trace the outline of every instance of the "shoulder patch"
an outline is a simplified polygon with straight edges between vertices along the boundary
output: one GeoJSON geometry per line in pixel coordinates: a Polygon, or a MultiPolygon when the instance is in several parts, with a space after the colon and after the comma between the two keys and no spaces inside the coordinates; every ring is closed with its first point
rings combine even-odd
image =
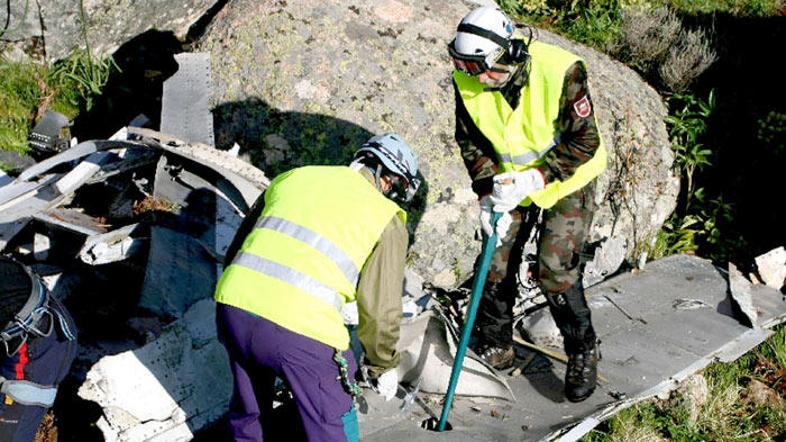
{"type": "Polygon", "coordinates": [[[582,98],[575,102],[573,106],[576,113],[579,117],[584,118],[590,115],[592,110],[590,102],[587,96],[585,94],[582,98]]]}

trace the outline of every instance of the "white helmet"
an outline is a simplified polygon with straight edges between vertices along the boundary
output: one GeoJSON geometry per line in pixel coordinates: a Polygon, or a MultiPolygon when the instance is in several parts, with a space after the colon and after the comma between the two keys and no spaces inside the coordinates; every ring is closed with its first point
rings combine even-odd
{"type": "Polygon", "coordinates": [[[451,55],[457,68],[471,75],[476,75],[489,69],[501,59],[503,55],[509,52],[514,31],[513,25],[509,17],[496,7],[485,6],[473,10],[462,19],[458,26],[456,36],[448,46],[451,55]]]}

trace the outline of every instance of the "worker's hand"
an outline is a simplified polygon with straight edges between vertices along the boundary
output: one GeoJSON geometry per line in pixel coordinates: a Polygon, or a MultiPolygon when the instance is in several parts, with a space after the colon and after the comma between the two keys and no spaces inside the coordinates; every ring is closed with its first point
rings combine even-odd
{"type": "MultiPolygon", "coordinates": [[[[486,236],[490,236],[492,231],[491,218],[492,220],[492,209],[493,205],[491,201],[491,197],[488,195],[480,199],[480,220],[481,228],[486,236]]],[[[501,239],[507,235],[512,222],[512,218],[509,212],[504,212],[497,222],[496,227],[497,242],[496,246],[501,245],[501,239]]]]}
{"type": "Polygon", "coordinates": [[[545,188],[545,182],[542,173],[538,170],[534,168],[518,172],[509,172],[497,175],[493,179],[494,183],[493,187],[493,191],[490,198],[493,205],[493,210],[497,212],[508,212],[512,210],[517,206],[528,196],[532,193],[545,188]]]}
{"type": "Polygon", "coordinates": [[[385,372],[376,379],[376,389],[379,394],[384,397],[386,401],[388,401],[395,397],[398,387],[398,376],[395,369],[392,369],[385,372]]]}

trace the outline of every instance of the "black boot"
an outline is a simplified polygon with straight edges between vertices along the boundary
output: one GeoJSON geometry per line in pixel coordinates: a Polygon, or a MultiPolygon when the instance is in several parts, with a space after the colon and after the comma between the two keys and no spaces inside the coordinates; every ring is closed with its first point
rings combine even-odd
{"type": "Polygon", "coordinates": [[[581,402],[590,396],[595,390],[597,379],[597,364],[600,358],[599,346],[599,341],[595,341],[589,348],[569,354],[565,384],[565,395],[568,400],[572,402],[581,402]]]}
{"type": "Polygon", "coordinates": [[[581,289],[577,287],[569,289],[566,293],[547,296],[551,312],[556,324],[563,335],[565,351],[568,357],[567,371],[565,381],[565,397],[572,402],[579,402],[584,400],[594,392],[597,380],[597,364],[600,358],[598,347],[598,341],[592,325],[590,311],[581,289]]]}

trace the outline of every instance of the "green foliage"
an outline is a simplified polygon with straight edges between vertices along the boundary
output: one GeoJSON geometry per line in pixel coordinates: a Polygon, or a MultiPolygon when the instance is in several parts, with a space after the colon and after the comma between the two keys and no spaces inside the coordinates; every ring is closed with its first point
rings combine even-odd
{"type": "Polygon", "coordinates": [[[94,60],[87,51],[75,51],[70,57],[55,64],[49,72],[49,80],[62,91],[71,91],[62,97],[75,107],[84,106],[84,110],[91,110],[94,98],[100,95],[110,75],[115,71],[121,71],[111,57],[99,60],[94,60]]]}
{"type": "Polygon", "coordinates": [[[0,149],[23,152],[27,150],[27,137],[36,119],[49,109],[62,113],[73,120],[82,110],[89,110],[92,106],[95,98],[100,95],[109,76],[117,67],[111,58],[94,61],[82,51],[77,51],[50,68],[44,65],[29,62],[17,63],[0,58],[0,101],[3,105],[0,109],[0,149]]]}
{"type": "Polygon", "coordinates": [[[696,14],[727,13],[736,16],[761,17],[777,15],[783,11],[785,6],[783,0],[666,0],[661,2],[667,4],[673,8],[687,14],[696,14]]]}
{"type": "Polygon", "coordinates": [[[783,155],[786,151],[786,114],[773,111],[763,118],[758,120],[758,130],[757,137],[760,142],[773,150],[776,155],[783,155]]]}
{"type": "Polygon", "coordinates": [[[731,224],[733,217],[733,207],[724,201],[720,196],[710,197],[705,194],[704,188],[695,186],[696,173],[712,164],[713,151],[704,146],[702,139],[708,129],[708,121],[715,108],[715,93],[711,92],[705,101],[691,94],[676,94],[668,100],[670,113],[666,120],[675,156],[675,165],[678,169],[684,185],[681,196],[682,203],[666,223],[656,239],[655,244],[650,251],[650,256],[656,258],[676,253],[690,253],[701,251],[704,256],[721,261],[727,259],[735,250],[745,245],[742,238],[724,235],[723,226],[731,224]]]}
{"type": "Polygon", "coordinates": [[[27,134],[35,112],[42,94],[40,85],[43,81],[44,75],[44,68],[32,63],[13,63],[0,59],[0,105],[0,148],[17,151],[25,151],[27,144],[27,134]]]}
{"type": "Polygon", "coordinates": [[[565,33],[570,38],[596,48],[605,48],[618,38],[620,30],[622,4],[621,0],[598,0],[589,2],[589,6],[579,6],[579,2],[573,2],[568,10],[561,12],[560,21],[566,24],[565,33]]]}
{"type": "Polygon", "coordinates": [[[704,101],[690,94],[676,94],[667,100],[670,112],[666,120],[669,130],[670,137],[675,155],[675,161],[687,183],[687,201],[686,206],[690,208],[690,203],[693,196],[693,179],[696,172],[711,164],[710,159],[712,155],[712,151],[708,149],[700,142],[701,136],[706,133],[708,126],[708,120],[715,107],[715,100],[714,93],[710,92],[708,99],[704,101]]]}
{"type": "Polygon", "coordinates": [[[597,48],[601,50],[617,38],[621,16],[621,7],[630,2],[623,0],[597,0],[590,2],[575,0],[552,1],[546,0],[500,0],[499,6],[511,16],[563,34],[571,39],[597,48]]]}

